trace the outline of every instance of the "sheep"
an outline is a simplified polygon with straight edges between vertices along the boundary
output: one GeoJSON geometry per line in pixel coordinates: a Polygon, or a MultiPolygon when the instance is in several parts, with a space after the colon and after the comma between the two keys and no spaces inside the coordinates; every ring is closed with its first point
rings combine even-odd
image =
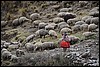
{"type": "Polygon", "coordinates": [[[6,51],[3,52],[1,56],[3,60],[10,60],[11,58],[11,54],[12,56],[11,52],[10,52],[6,50],[6,51]]]}
{"type": "Polygon", "coordinates": [[[91,22],[91,18],[88,18],[84,21],[88,24],[92,23],[91,22]]]}
{"type": "Polygon", "coordinates": [[[78,21],[74,24],[77,25],[81,25],[86,23],[83,21],[78,21]]]}
{"type": "Polygon", "coordinates": [[[53,18],[53,22],[56,23],[64,22],[64,19],[59,17],[55,17],[57,18],[53,18]]]}
{"type": "Polygon", "coordinates": [[[5,27],[7,25],[7,21],[1,21],[1,27],[5,27]]]}
{"type": "Polygon", "coordinates": [[[98,17],[99,17],[99,11],[93,11],[95,12],[91,12],[90,11],[89,16],[98,17]]]}
{"type": "Polygon", "coordinates": [[[25,46],[25,50],[26,48],[27,52],[33,52],[34,51],[34,47],[36,47],[31,43],[26,43],[25,46]]]}
{"type": "Polygon", "coordinates": [[[60,12],[67,12],[72,11],[72,8],[64,8],[60,9],[60,12]]]}
{"type": "Polygon", "coordinates": [[[28,37],[26,37],[25,41],[28,42],[32,40],[34,38],[35,38],[36,35],[34,34],[29,35],[28,37]]]}
{"type": "Polygon", "coordinates": [[[66,14],[66,12],[61,12],[57,14],[57,17],[59,17],[63,18],[66,14]]]}
{"type": "Polygon", "coordinates": [[[59,28],[59,32],[62,28],[72,28],[67,24],[63,24],[65,25],[61,25],[59,28]]]}
{"type": "Polygon", "coordinates": [[[72,30],[68,28],[62,28],[60,32],[62,35],[64,32],[68,33],[72,33],[72,30]]]}
{"type": "Polygon", "coordinates": [[[13,20],[12,24],[13,26],[17,26],[21,23],[19,23],[19,18],[17,18],[13,20]]]}
{"type": "Polygon", "coordinates": [[[88,27],[88,24],[83,24],[80,26],[80,30],[85,31],[87,31],[88,27]]]}
{"type": "Polygon", "coordinates": [[[62,25],[68,24],[65,22],[61,22],[59,23],[58,24],[58,28],[62,25]]]}
{"type": "Polygon", "coordinates": [[[6,41],[1,40],[1,45],[5,45],[4,44],[6,41]]]}
{"type": "Polygon", "coordinates": [[[80,20],[77,18],[71,18],[73,19],[69,19],[67,20],[67,24],[69,24],[71,26],[75,25],[75,21],[76,22],[80,20]]]}
{"type": "Polygon", "coordinates": [[[89,26],[88,24],[88,31],[92,31],[96,29],[97,27],[98,26],[94,24],[90,24],[89,26]]]}
{"type": "Polygon", "coordinates": [[[43,35],[45,39],[45,36],[49,34],[47,30],[41,29],[39,31],[38,29],[35,33],[36,36],[40,36],[41,39],[42,37],[43,35]]]}
{"type": "Polygon", "coordinates": [[[85,36],[85,38],[89,38],[91,36],[95,34],[96,33],[90,32],[85,32],[81,35],[85,36]]]}
{"type": "Polygon", "coordinates": [[[99,24],[99,17],[94,17],[92,18],[91,19],[91,23],[93,23],[97,25],[99,24]]]}
{"type": "Polygon", "coordinates": [[[30,15],[30,18],[32,21],[37,20],[40,18],[40,14],[36,13],[34,13],[30,15]]]}
{"type": "Polygon", "coordinates": [[[45,26],[45,30],[53,30],[57,28],[57,24],[53,23],[49,23],[49,24],[45,26]]]}
{"type": "Polygon", "coordinates": [[[19,57],[18,57],[15,55],[11,55],[11,57],[10,61],[14,63],[18,62],[19,57]]]}
{"type": "Polygon", "coordinates": [[[40,24],[39,22],[38,29],[45,29],[45,26],[49,24],[42,22],[40,24]]]}
{"type": "Polygon", "coordinates": [[[4,51],[9,51],[5,48],[4,47],[1,51],[1,55],[4,51]]]}
{"type": "Polygon", "coordinates": [[[95,7],[91,9],[90,12],[99,11],[99,7],[95,7]]]}
{"type": "Polygon", "coordinates": [[[42,50],[53,49],[57,47],[54,43],[55,42],[45,42],[43,43],[34,50],[36,51],[41,49],[42,50]]]}
{"type": "Polygon", "coordinates": [[[81,20],[85,22],[88,18],[92,18],[94,16],[84,16],[84,18],[83,16],[81,20]]]}
{"type": "Polygon", "coordinates": [[[76,43],[80,40],[80,38],[73,35],[70,35],[69,37],[71,45],[75,44],[76,43]]]}
{"type": "Polygon", "coordinates": [[[24,50],[17,49],[16,51],[16,55],[17,57],[21,57],[22,55],[26,55],[25,54],[24,50]]]}
{"type": "Polygon", "coordinates": [[[36,20],[32,22],[32,23],[36,29],[38,26],[40,22],[41,24],[41,20],[36,20]]]}
{"type": "Polygon", "coordinates": [[[80,31],[80,25],[74,25],[72,28],[72,32],[75,33],[79,31],[80,31]]]}
{"type": "Polygon", "coordinates": [[[26,21],[28,21],[30,20],[25,17],[20,17],[15,19],[14,19],[12,23],[13,26],[17,26],[21,24],[26,21]]]}
{"type": "Polygon", "coordinates": [[[19,48],[19,45],[9,45],[8,48],[9,51],[15,50],[19,48]]]}
{"type": "Polygon", "coordinates": [[[53,30],[49,30],[49,34],[52,38],[53,37],[57,38],[57,33],[53,30]]]}
{"type": "Polygon", "coordinates": [[[3,46],[3,47],[7,49],[10,44],[11,46],[11,43],[7,42],[5,42],[3,46]]]}

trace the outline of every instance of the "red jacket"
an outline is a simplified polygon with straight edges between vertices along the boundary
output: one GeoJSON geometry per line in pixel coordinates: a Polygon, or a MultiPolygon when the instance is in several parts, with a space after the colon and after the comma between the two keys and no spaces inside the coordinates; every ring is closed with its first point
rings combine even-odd
{"type": "Polygon", "coordinates": [[[70,48],[70,42],[62,40],[60,43],[60,47],[65,48],[70,48]]]}

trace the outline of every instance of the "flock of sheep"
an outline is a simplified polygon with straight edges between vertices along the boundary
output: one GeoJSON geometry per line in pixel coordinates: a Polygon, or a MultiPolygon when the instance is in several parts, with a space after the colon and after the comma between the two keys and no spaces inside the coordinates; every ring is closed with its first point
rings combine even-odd
{"type": "MultiPolygon", "coordinates": [[[[53,49],[57,47],[54,42],[42,42],[42,41],[31,43],[29,41],[34,38],[37,37],[41,38],[44,37],[45,39],[46,35],[48,35],[53,38],[57,38],[58,37],[57,34],[57,30],[56,32],[57,28],[60,34],[61,32],[61,34],[65,32],[72,34],[72,33],[76,33],[80,31],[84,31],[83,33],[84,37],[85,35],[86,37],[91,35],[94,34],[94,33],[98,27],[99,21],[99,7],[96,7],[91,10],[90,9],[90,14],[87,16],[82,17],[82,19],[81,20],[77,18],[77,15],[73,13],[67,12],[65,11],[69,11],[73,9],[69,8],[64,8],[60,9],[60,12],[56,15],[58,16],[52,19],[52,23],[48,23],[42,22],[40,19],[39,21],[40,15],[39,13],[34,13],[30,15],[30,18],[22,17],[17,18],[13,20],[12,24],[15,28],[16,27],[26,22],[31,22],[34,27],[39,29],[36,31],[31,35],[27,37],[25,41],[27,42],[24,44],[19,43],[21,42],[8,42],[1,40],[1,56],[3,60],[11,60],[13,62],[17,62],[19,58],[23,55],[25,55],[26,52],[33,52],[39,50],[53,49]],[[10,52],[12,51],[15,50],[16,52],[17,53],[13,54],[10,52]]],[[[1,26],[2,28],[6,26],[7,25],[7,21],[1,21],[1,26]]],[[[72,41],[77,40],[79,40],[79,38],[74,36],[69,36],[72,41]]],[[[62,40],[59,40],[58,45],[59,43],[62,40]]]]}

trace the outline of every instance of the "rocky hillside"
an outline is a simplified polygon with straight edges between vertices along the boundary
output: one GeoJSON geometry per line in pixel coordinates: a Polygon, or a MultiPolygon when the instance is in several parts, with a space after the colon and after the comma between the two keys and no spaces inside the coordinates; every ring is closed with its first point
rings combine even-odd
{"type": "Polygon", "coordinates": [[[99,66],[99,20],[99,1],[1,1],[1,66],[99,66]],[[65,33],[63,32],[67,32],[69,37],[71,40],[70,42],[71,44],[70,48],[67,49],[66,52],[63,52],[63,51],[62,47],[61,49],[59,44],[60,42],[62,37],[62,33],[65,33]]]}

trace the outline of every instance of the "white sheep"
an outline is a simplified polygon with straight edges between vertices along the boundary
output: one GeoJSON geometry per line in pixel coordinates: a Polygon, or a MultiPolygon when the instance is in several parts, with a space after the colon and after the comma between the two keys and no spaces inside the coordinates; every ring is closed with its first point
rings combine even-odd
{"type": "Polygon", "coordinates": [[[26,21],[28,21],[30,20],[25,17],[21,17],[20,16],[19,21],[20,24],[26,21]]]}
{"type": "Polygon", "coordinates": [[[94,17],[92,16],[84,16],[83,18],[82,16],[82,21],[86,21],[86,19],[94,17]]]}
{"type": "Polygon", "coordinates": [[[10,60],[11,58],[11,54],[12,56],[11,52],[7,51],[4,51],[1,56],[3,60],[10,60]]]}
{"type": "Polygon", "coordinates": [[[85,31],[89,30],[88,29],[88,24],[83,24],[80,26],[80,30],[85,31]]]}
{"type": "Polygon", "coordinates": [[[43,22],[40,20],[36,20],[31,23],[35,26],[33,27],[36,27],[37,28],[39,24],[39,23],[43,22]]]}
{"type": "Polygon", "coordinates": [[[1,21],[1,27],[3,27],[7,25],[7,21],[1,21]]]}
{"type": "Polygon", "coordinates": [[[49,34],[52,38],[53,37],[57,38],[57,33],[53,30],[49,30],[49,34]]]}
{"type": "Polygon", "coordinates": [[[67,24],[68,24],[72,26],[76,24],[74,23],[80,20],[77,18],[71,18],[73,19],[69,19],[67,20],[67,24]]]}
{"type": "Polygon", "coordinates": [[[42,22],[40,24],[39,22],[38,29],[45,29],[45,26],[49,24],[42,22]]]}
{"type": "Polygon", "coordinates": [[[41,39],[44,35],[44,39],[47,34],[48,36],[48,31],[43,29],[39,29],[41,30],[37,30],[35,33],[36,36],[40,36],[41,39]]]}
{"type": "Polygon", "coordinates": [[[72,8],[64,8],[60,9],[60,12],[67,12],[72,11],[72,8]]]}
{"type": "Polygon", "coordinates": [[[81,35],[85,36],[85,38],[87,38],[95,34],[94,32],[85,32],[81,35]]]}
{"type": "Polygon", "coordinates": [[[57,14],[57,17],[62,17],[63,18],[66,14],[66,12],[61,12],[57,14]]]}
{"type": "Polygon", "coordinates": [[[25,50],[26,48],[27,52],[33,52],[34,50],[34,45],[31,43],[26,43],[25,46],[25,50]]]}
{"type": "Polygon", "coordinates": [[[88,31],[92,31],[96,29],[98,26],[94,24],[90,24],[89,26],[88,24],[88,31]]]}
{"type": "Polygon", "coordinates": [[[83,21],[78,21],[74,24],[77,25],[81,25],[86,23],[83,21]]]}
{"type": "Polygon", "coordinates": [[[10,61],[14,63],[18,62],[19,57],[18,57],[15,55],[11,55],[11,57],[10,61]]]}
{"type": "Polygon", "coordinates": [[[99,24],[99,17],[94,17],[92,18],[91,19],[91,23],[93,23],[97,25],[99,24]]]}
{"type": "Polygon", "coordinates": [[[57,28],[57,24],[53,23],[49,23],[49,24],[45,26],[45,30],[53,30],[57,28]]]}
{"type": "Polygon", "coordinates": [[[95,17],[99,17],[99,11],[93,11],[95,12],[90,12],[89,15],[95,17]]]}
{"type": "Polygon", "coordinates": [[[4,51],[8,51],[8,50],[4,48],[1,50],[1,55],[4,51]]]}
{"type": "Polygon", "coordinates": [[[7,49],[10,51],[15,50],[19,48],[19,45],[9,45],[7,49]]]}
{"type": "Polygon", "coordinates": [[[28,36],[25,40],[26,42],[30,42],[29,41],[34,39],[36,35],[34,34],[32,34],[28,36]]]}
{"type": "Polygon", "coordinates": [[[36,20],[40,18],[40,14],[36,13],[34,13],[30,15],[30,17],[32,21],[36,20]]]}
{"type": "Polygon", "coordinates": [[[53,22],[56,23],[64,22],[64,19],[59,17],[55,17],[57,18],[53,18],[53,22]]]}
{"type": "Polygon", "coordinates": [[[72,33],[72,30],[68,28],[62,28],[60,32],[62,35],[64,32],[71,33],[72,33]]]}
{"type": "Polygon", "coordinates": [[[72,28],[72,32],[75,33],[79,31],[80,31],[80,25],[74,25],[72,28]]]}

